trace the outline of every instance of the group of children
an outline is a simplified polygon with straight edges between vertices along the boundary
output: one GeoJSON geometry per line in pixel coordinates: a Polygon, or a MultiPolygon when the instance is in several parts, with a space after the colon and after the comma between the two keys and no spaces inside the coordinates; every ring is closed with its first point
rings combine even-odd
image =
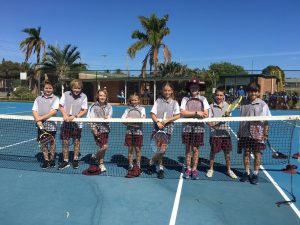
{"type": "MultiPolygon", "coordinates": [[[[82,82],[74,79],[70,84],[71,90],[64,93],[60,100],[53,93],[53,86],[49,81],[45,81],[43,94],[35,99],[33,110],[33,115],[37,124],[39,136],[43,129],[55,136],[56,130],[56,124],[46,120],[60,110],[63,118],[60,135],[63,145],[63,161],[59,164],[58,169],[63,169],[69,166],[69,144],[71,137],[74,141],[74,153],[72,163],[74,169],[79,167],[80,140],[82,129],[82,122],[73,122],[74,118],[79,118],[87,114],[87,118],[101,118],[108,119],[112,117],[113,109],[108,102],[108,93],[106,89],[97,90],[97,100],[88,108],[87,96],[82,92],[82,82]]],[[[151,111],[151,117],[153,121],[152,139],[158,132],[163,131],[167,140],[161,143],[156,143],[156,151],[150,161],[146,172],[150,174],[157,173],[157,178],[164,179],[163,157],[171,140],[172,133],[174,128],[174,121],[182,117],[203,119],[210,117],[219,117],[228,116],[226,112],[229,104],[225,102],[225,90],[221,87],[217,88],[214,95],[215,102],[210,105],[205,97],[200,95],[200,91],[205,91],[205,84],[197,78],[193,78],[187,84],[188,96],[183,98],[180,106],[174,98],[174,89],[171,83],[167,82],[162,86],[162,96],[155,101],[151,111]],[[160,169],[156,171],[156,163],[160,169]]],[[[268,136],[268,124],[264,122],[259,123],[241,122],[237,136],[239,137],[238,148],[244,150],[244,157],[245,172],[241,178],[243,182],[248,181],[254,184],[258,184],[258,174],[261,156],[261,152],[265,147],[264,142],[268,136]],[[253,175],[250,177],[250,155],[252,151],[255,157],[253,175]],[[259,129],[259,134],[251,132],[251,129],[259,129]]],[[[198,170],[199,148],[204,145],[204,123],[184,123],[182,131],[182,143],[186,146],[185,153],[185,164],[183,170],[183,178],[195,180],[199,179],[198,170]]],[[[225,123],[218,123],[210,122],[210,143],[211,147],[210,158],[210,164],[206,176],[212,178],[215,154],[223,150],[226,162],[227,176],[237,180],[236,174],[231,170],[230,159],[230,153],[232,149],[229,126],[225,123]]],[[[141,149],[143,145],[143,134],[142,123],[124,123],[127,127],[125,137],[124,145],[128,147],[128,159],[129,163],[127,177],[138,177],[141,173],[141,149]],[[134,152],[137,157],[133,159],[134,152]]],[[[91,122],[90,127],[99,150],[91,157],[101,172],[105,172],[104,157],[108,147],[108,137],[111,129],[108,122],[91,122]]],[[[240,108],[241,116],[270,116],[271,114],[266,103],[259,98],[259,85],[251,82],[248,86],[248,98],[244,100],[240,108]]],[[[121,118],[146,118],[145,108],[140,105],[140,99],[138,95],[134,94],[128,98],[128,107],[121,118]]],[[[55,143],[50,143],[50,155],[47,147],[42,149],[44,157],[43,168],[55,167],[55,143]]]]}

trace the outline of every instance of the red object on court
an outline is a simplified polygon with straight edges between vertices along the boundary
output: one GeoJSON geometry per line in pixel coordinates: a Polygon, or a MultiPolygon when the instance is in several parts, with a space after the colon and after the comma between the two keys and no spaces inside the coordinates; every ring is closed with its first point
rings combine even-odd
{"type": "Polygon", "coordinates": [[[282,170],[282,171],[286,173],[293,174],[297,174],[297,169],[298,167],[297,166],[292,164],[288,164],[285,169],[284,167],[282,170]]]}
{"type": "Polygon", "coordinates": [[[297,159],[299,159],[300,157],[300,153],[299,152],[294,154],[293,154],[292,158],[297,159]]]}

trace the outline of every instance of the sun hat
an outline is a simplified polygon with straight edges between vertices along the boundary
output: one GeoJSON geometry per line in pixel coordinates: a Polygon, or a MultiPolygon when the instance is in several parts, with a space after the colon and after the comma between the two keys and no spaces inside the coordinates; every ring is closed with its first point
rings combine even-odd
{"type": "Polygon", "coordinates": [[[189,90],[190,85],[193,84],[197,84],[199,86],[199,90],[202,91],[204,91],[206,88],[205,82],[196,77],[192,77],[186,84],[186,88],[189,90]]]}
{"type": "Polygon", "coordinates": [[[99,175],[101,172],[101,171],[98,165],[90,165],[88,168],[88,169],[82,171],[82,174],[89,176],[95,175],[99,175]]]}

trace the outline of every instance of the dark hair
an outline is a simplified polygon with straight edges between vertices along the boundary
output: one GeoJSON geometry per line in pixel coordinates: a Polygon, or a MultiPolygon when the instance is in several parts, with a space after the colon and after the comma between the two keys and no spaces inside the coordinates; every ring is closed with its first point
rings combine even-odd
{"type": "Polygon", "coordinates": [[[224,86],[220,86],[216,88],[215,93],[216,94],[218,92],[223,92],[223,94],[225,94],[225,90],[224,86]]]}
{"type": "Polygon", "coordinates": [[[260,85],[255,82],[250,82],[247,87],[247,91],[249,92],[254,91],[255,92],[259,92],[260,90],[260,85]]]}
{"type": "Polygon", "coordinates": [[[53,84],[48,80],[45,80],[43,85],[45,88],[45,85],[51,85],[53,88],[53,84]]]}

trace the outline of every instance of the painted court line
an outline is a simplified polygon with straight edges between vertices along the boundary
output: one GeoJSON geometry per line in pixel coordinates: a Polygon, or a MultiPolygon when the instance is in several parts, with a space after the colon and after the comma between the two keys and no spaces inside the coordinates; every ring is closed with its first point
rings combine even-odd
{"type": "Polygon", "coordinates": [[[169,225],[175,225],[176,223],[177,214],[179,206],[180,199],[182,190],[183,182],[183,173],[181,173],[179,178],[178,185],[175,198],[174,201],[172,212],[170,219],[169,225]]]}
{"type": "Polygon", "coordinates": [[[36,138],[32,138],[34,139],[30,139],[25,141],[19,142],[11,145],[3,146],[5,147],[0,147],[0,150],[11,147],[22,144],[28,142],[35,140],[36,140],[36,138]]]}
{"type": "MultiPolygon", "coordinates": [[[[291,201],[291,200],[285,193],[275,180],[273,178],[265,169],[262,165],[260,167],[263,172],[264,172],[267,177],[277,190],[282,196],[283,197],[285,201],[291,201]]],[[[289,205],[296,214],[298,217],[299,219],[300,217],[300,213],[298,209],[292,201],[289,205]]]]}
{"type": "MultiPolygon", "coordinates": [[[[281,188],[278,184],[273,178],[265,169],[261,164],[260,168],[265,174],[266,176],[274,186],[284,199],[286,201],[291,201],[291,199],[289,199],[289,198],[281,188]]],[[[298,209],[292,201],[289,205],[299,218],[300,218],[300,213],[298,209]]],[[[233,133],[236,138],[237,138],[237,136],[234,131],[230,128],[231,132],[233,133]]],[[[251,154],[251,157],[254,158],[253,154],[251,154]]]]}

